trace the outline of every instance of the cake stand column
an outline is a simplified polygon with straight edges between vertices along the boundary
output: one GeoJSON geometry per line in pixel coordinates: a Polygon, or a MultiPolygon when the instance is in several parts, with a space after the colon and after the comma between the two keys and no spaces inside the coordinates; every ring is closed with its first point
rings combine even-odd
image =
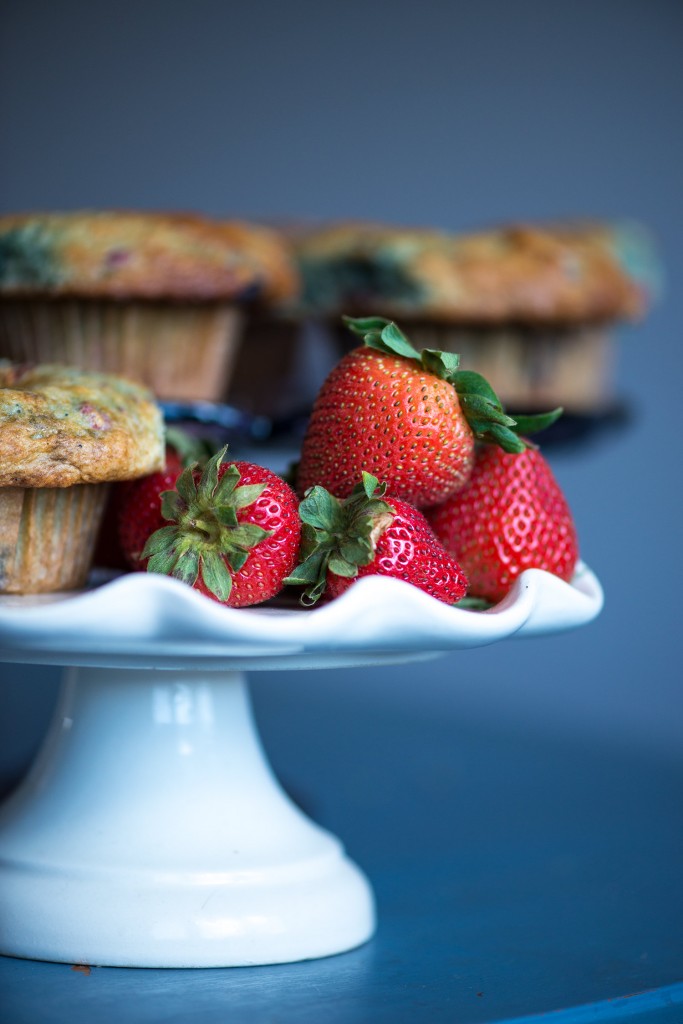
{"type": "Polygon", "coordinates": [[[367,941],[374,929],[373,897],[365,877],[346,856],[338,840],[308,819],[285,795],[267,763],[254,727],[244,677],[239,673],[143,669],[71,668],[66,671],[60,702],[42,750],[26,780],[0,813],[0,952],[21,957],[114,966],[209,967],[285,962],[339,953],[367,941]]]}

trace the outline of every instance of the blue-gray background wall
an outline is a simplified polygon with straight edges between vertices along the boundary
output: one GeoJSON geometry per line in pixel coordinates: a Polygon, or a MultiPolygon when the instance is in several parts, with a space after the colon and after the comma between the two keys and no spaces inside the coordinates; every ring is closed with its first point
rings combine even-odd
{"type": "MultiPolygon", "coordinates": [[[[419,666],[363,672],[254,677],[257,704],[287,685],[293,700],[304,700],[308,687],[345,689],[357,703],[401,702],[412,714],[427,706],[447,715],[494,718],[514,728],[573,733],[680,757],[683,728],[680,657],[681,515],[680,393],[683,368],[679,271],[683,255],[682,4],[676,0],[487,0],[347,3],[120,0],[115,5],[69,0],[5,0],[0,13],[0,209],[107,207],[190,209],[249,217],[362,217],[459,229],[510,220],[584,216],[639,219],[656,233],[668,278],[663,302],[641,326],[622,335],[617,386],[634,414],[630,424],[580,448],[552,454],[553,465],[575,511],[584,555],[606,587],[606,609],[595,625],[566,636],[500,645],[419,666]]],[[[57,670],[0,665],[0,774],[22,771],[50,715],[57,670]]]]}

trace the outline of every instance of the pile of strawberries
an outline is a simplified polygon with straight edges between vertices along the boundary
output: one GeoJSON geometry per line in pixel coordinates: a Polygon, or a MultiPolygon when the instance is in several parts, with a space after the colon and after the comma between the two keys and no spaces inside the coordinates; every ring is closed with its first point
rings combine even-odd
{"type": "Polygon", "coordinates": [[[225,448],[209,459],[203,468],[169,439],[166,471],[127,485],[118,502],[119,539],[129,567],[172,575],[230,607],[243,607],[269,600],[287,586],[298,587],[304,604],[339,595],[358,578],[375,573],[402,579],[450,605],[468,596],[491,604],[501,600],[524,569],[541,568],[569,581],[578,559],[576,533],[569,508],[545,459],[527,437],[552,423],[562,412],[511,418],[482,376],[459,368],[458,355],[430,350],[417,351],[395,323],[376,317],[346,322],[362,342],[333,369],[314,404],[296,472],[295,489],[268,469],[246,462],[229,462],[225,448]]]}

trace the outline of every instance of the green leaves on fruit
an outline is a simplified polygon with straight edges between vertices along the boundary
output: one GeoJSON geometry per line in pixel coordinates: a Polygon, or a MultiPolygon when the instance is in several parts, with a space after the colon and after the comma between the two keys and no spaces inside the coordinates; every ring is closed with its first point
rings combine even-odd
{"type": "Polygon", "coordinates": [[[209,460],[200,476],[196,464],[187,467],[178,478],[175,490],[164,491],[161,496],[161,515],[170,522],[150,536],[141,557],[148,560],[147,571],[173,576],[193,586],[200,577],[208,590],[221,601],[228,601],[232,587],[232,574],[243,568],[251,550],[272,533],[255,524],[239,521],[237,512],[253,504],[265,490],[267,484],[239,485],[240,474],[235,464],[222,469],[227,453],[227,445],[209,460]]]}
{"type": "Polygon", "coordinates": [[[345,316],[343,321],[352,332],[362,339],[365,345],[376,350],[415,361],[424,370],[452,384],[458,394],[462,410],[477,440],[496,444],[509,453],[520,453],[530,446],[524,436],[543,430],[557,420],[563,411],[560,407],[548,413],[512,417],[505,413],[502,403],[489,383],[481,374],[468,370],[459,370],[460,358],[458,354],[427,349],[418,352],[400,328],[392,321],[379,317],[353,318],[345,316]]]}
{"type": "Polygon", "coordinates": [[[302,602],[313,605],[325,591],[328,572],[347,578],[355,578],[361,566],[367,565],[374,560],[376,540],[393,518],[393,509],[383,498],[387,487],[369,473],[363,472],[362,481],[344,501],[333,496],[323,487],[318,485],[309,489],[299,507],[299,514],[303,525],[300,563],[284,582],[305,587],[302,602]]]}
{"type": "Polygon", "coordinates": [[[191,434],[179,427],[171,425],[165,425],[165,444],[176,452],[185,467],[192,465],[204,466],[208,460],[215,451],[215,447],[208,439],[191,434]]]}

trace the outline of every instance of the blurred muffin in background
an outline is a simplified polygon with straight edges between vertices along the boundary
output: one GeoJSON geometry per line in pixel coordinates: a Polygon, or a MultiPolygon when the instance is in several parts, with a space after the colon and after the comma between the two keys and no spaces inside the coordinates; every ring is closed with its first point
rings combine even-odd
{"type": "Polygon", "coordinates": [[[21,594],[67,590],[83,586],[91,564],[98,531],[104,512],[110,483],[131,480],[163,468],[165,456],[162,414],[149,390],[138,384],[112,375],[81,371],[72,367],[14,365],[0,359],[0,593],[21,594]]]}
{"type": "Polygon", "coordinates": [[[266,295],[249,306],[244,317],[242,342],[224,398],[229,405],[249,416],[277,420],[305,410],[311,403],[319,385],[317,378],[311,385],[308,379],[311,373],[315,376],[315,363],[323,363],[323,379],[334,359],[334,348],[327,334],[315,339],[310,338],[311,319],[303,309],[301,301],[301,281],[296,254],[296,240],[310,225],[288,220],[267,223],[265,228],[276,236],[285,251],[297,283],[286,292],[281,289],[279,294],[266,295]]]}
{"type": "Polygon", "coordinates": [[[340,345],[353,346],[355,340],[339,323],[341,315],[378,315],[397,320],[417,347],[460,352],[462,367],[485,374],[509,410],[534,410],[562,405],[569,412],[594,414],[608,408],[613,399],[613,328],[617,323],[642,318],[657,287],[657,264],[649,234],[636,225],[562,224],[555,226],[510,226],[468,235],[458,235],[435,230],[347,222],[329,225],[304,233],[295,244],[302,281],[302,309],[334,326],[340,345]]]}
{"type": "Polygon", "coordinates": [[[223,396],[238,350],[244,308],[253,301],[283,301],[297,290],[297,277],[289,253],[276,232],[241,221],[216,220],[191,214],[140,212],[83,212],[14,214],[0,217],[0,355],[16,361],[53,362],[120,374],[148,385],[159,398],[180,401],[217,401],[223,396]]]}

